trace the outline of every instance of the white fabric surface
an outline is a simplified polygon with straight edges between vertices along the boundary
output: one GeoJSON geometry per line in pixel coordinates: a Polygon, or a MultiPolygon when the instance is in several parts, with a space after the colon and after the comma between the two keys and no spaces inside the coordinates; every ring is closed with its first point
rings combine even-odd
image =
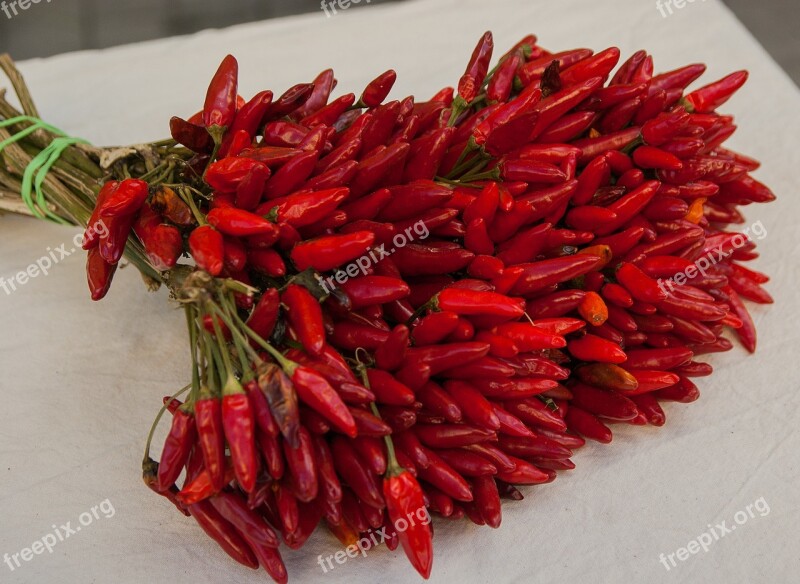
{"type": "MultiPolygon", "coordinates": [[[[800,402],[794,359],[799,348],[798,317],[797,168],[800,130],[798,89],[719,1],[693,2],[664,19],[652,1],[420,0],[372,7],[363,2],[330,18],[319,13],[96,52],[85,52],[26,62],[20,65],[46,120],[100,145],[165,138],[169,116],[198,110],[207,82],[222,56],[230,52],[239,57],[243,95],[309,80],[323,67],[334,66],[341,91],[356,90],[390,66],[399,71],[394,96],[429,96],[443,85],[455,83],[477,38],[486,29],[493,30],[499,51],[533,31],[549,49],[619,46],[625,56],[642,47],[654,54],[658,71],[697,61],[709,63],[708,81],[741,67],[751,70],[750,83],[723,109],[736,115],[740,127],[731,144],[765,162],[757,176],[779,193],[778,203],[748,208],[748,222],[762,221],[769,234],[758,246],[763,255],[754,265],[775,277],[767,287],[777,300],[773,307],[753,309],[761,336],[758,354],[749,357],[741,348],[709,359],[719,370],[699,382],[703,398],[692,406],[670,405],[665,428],[619,427],[610,447],[589,446],[576,455],[577,470],[561,474],[554,484],[526,490],[526,501],[504,505],[504,524],[496,531],[463,522],[436,521],[434,582],[790,582],[800,573],[799,507],[800,437],[796,427],[800,402]],[[763,496],[771,513],[753,520],[667,572],[659,560],[724,519],[731,525],[735,513],[763,496]]],[[[76,527],[80,514],[108,498],[116,509],[113,518],[102,518],[13,571],[0,563],[0,581],[17,583],[264,582],[267,576],[234,565],[196,526],[140,484],[140,461],[144,438],[162,397],[187,382],[188,360],[182,317],[162,293],[147,295],[132,268],[119,272],[107,300],[91,304],[85,287],[82,254],[76,253],[8,296],[0,289],[2,332],[0,339],[0,554],[18,552],[68,520],[76,527]]],[[[317,533],[302,552],[283,554],[293,582],[411,582],[420,580],[400,553],[381,548],[322,574],[316,556],[332,554],[342,546],[329,534],[317,533]]],[[[70,242],[75,230],[7,215],[0,218],[0,275],[7,279],[62,243],[70,242]]]]}

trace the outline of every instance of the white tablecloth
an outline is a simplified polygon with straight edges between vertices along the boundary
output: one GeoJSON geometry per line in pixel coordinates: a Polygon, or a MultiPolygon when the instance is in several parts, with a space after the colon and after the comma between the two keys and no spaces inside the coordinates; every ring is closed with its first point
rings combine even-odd
{"type": "MultiPolygon", "coordinates": [[[[576,456],[577,470],[561,474],[554,484],[527,490],[525,502],[505,504],[503,525],[496,531],[465,522],[437,522],[433,582],[790,582],[800,573],[798,386],[796,364],[798,344],[797,177],[800,98],[796,87],[728,11],[717,1],[693,2],[663,18],[653,1],[611,0],[420,0],[372,7],[363,2],[328,18],[323,12],[131,46],[25,62],[21,66],[46,120],[98,144],[130,143],[166,137],[168,117],[198,110],[207,82],[223,55],[230,52],[239,57],[243,95],[311,79],[322,67],[335,67],[340,91],[357,90],[381,71],[394,66],[399,77],[393,96],[430,96],[443,85],[455,83],[478,36],[492,28],[499,49],[534,31],[549,49],[619,46],[625,55],[644,47],[654,54],[658,71],[697,61],[709,63],[708,81],[741,67],[751,70],[750,84],[723,109],[736,115],[740,128],[731,144],[765,162],[757,176],[780,194],[778,203],[749,208],[748,222],[762,221],[768,231],[755,266],[773,275],[774,307],[753,309],[761,336],[758,354],[750,357],[741,349],[709,359],[719,370],[699,383],[703,398],[692,406],[670,405],[665,428],[619,427],[611,447],[589,446],[576,456]],[[669,570],[659,561],[724,520],[729,525],[760,497],[770,508],[669,570]]],[[[187,382],[188,360],[182,314],[167,302],[166,293],[146,294],[133,268],[119,272],[107,300],[95,305],[89,301],[83,274],[84,255],[76,252],[8,295],[0,289],[2,316],[0,346],[0,553],[11,556],[66,525],[86,527],[14,569],[0,563],[0,582],[137,583],[146,581],[183,583],[264,582],[266,575],[235,566],[197,527],[141,485],[139,465],[144,438],[162,398],[187,382]],[[90,510],[109,500],[93,517],[90,510]]],[[[382,548],[323,573],[316,559],[341,549],[330,535],[318,533],[300,553],[284,553],[293,582],[418,582],[402,554],[382,548]]],[[[74,230],[10,216],[0,218],[0,275],[8,279],[65,242],[69,251],[74,230]]]]}

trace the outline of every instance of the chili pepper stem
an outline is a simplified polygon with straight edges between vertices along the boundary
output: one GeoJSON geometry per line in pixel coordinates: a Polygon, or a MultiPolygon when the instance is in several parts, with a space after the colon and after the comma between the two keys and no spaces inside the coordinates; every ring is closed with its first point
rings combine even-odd
{"type": "Polygon", "coordinates": [[[298,365],[294,362],[288,359],[278,351],[269,343],[262,338],[245,323],[241,319],[238,315],[234,313],[234,317],[241,328],[243,330],[260,346],[272,356],[281,366],[287,374],[291,376],[298,365]]]}
{"type": "MultiPolygon", "coordinates": [[[[394,445],[390,435],[385,435],[384,440],[387,450],[387,468],[385,474],[386,477],[393,477],[405,472],[405,469],[401,466],[397,460],[394,445]]],[[[363,384],[367,389],[371,389],[366,366],[360,359],[358,355],[359,351],[367,352],[358,347],[355,352],[355,357],[358,364],[357,368],[363,384]]],[[[371,402],[370,407],[372,412],[377,418],[381,418],[380,412],[375,402],[371,402]]]]}
{"type": "MultiPolygon", "coordinates": [[[[464,161],[468,155],[479,148],[472,136],[470,138],[459,156],[451,172],[447,174],[446,178],[452,178],[457,176],[467,168],[469,167],[464,161]]],[[[485,153],[481,151],[481,156],[485,158],[485,153]]]]}
{"type": "Polygon", "coordinates": [[[189,330],[191,355],[192,361],[192,392],[194,393],[198,391],[200,386],[200,377],[198,369],[197,351],[198,337],[193,308],[189,304],[185,308],[185,314],[189,330]]]}
{"type": "Polygon", "coordinates": [[[422,305],[415,310],[406,322],[406,326],[411,327],[411,325],[429,309],[434,311],[438,309],[437,300],[437,296],[434,296],[422,305]]]}
{"type": "MultiPolygon", "coordinates": [[[[194,198],[191,194],[191,189],[186,195],[181,197],[188,205],[195,219],[200,226],[208,224],[207,223],[205,216],[200,212],[195,203],[194,198]]],[[[183,194],[184,190],[182,189],[178,189],[178,192],[183,194]]]]}
{"type": "MultiPolygon", "coordinates": [[[[472,172],[466,174],[459,180],[472,182],[476,181],[487,180],[500,180],[500,175],[499,168],[496,168],[489,171],[482,173],[472,174],[472,172]]],[[[479,170],[486,166],[486,162],[480,164],[475,170],[479,170]]]]}
{"type": "Polygon", "coordinates": [[[469,109],[470,105],[461,95],[457,95],[453,101],[451,115],[446,126],[450,127],[454,126],[456,122],[463,112],[467,111],[469,109]]]}

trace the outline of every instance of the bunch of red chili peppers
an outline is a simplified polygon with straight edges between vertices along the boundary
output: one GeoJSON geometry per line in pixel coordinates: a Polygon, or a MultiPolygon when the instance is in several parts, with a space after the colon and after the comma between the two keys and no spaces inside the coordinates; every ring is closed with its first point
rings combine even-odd
{"type": "Polygon", "coordinates": [[[107,236],[87,235],[89,285],[95,299],[105,295],[131,229],[157,269],[172,270],[185,252],[197,264],[175,293],[186,309],[194,368],[187,399],[166,398],[173,421],[158,464],[145,456],[145,481],[201,526],[229,555],[247,567],[263,566],[277,582],[287,581],[278,544],[298,549],[321,523],[348,546],[368,530],[386,526],[391,550],[400,545],[421,576],[428,577],[432,564],[432,529],[424,522],[396,530],[397,521],[425,509],[435,515],[499,527],[502,499],[523,499],[519,486],[547,483],[574,466],[571,455],[589,439],[610,443],[613,424],[664,425],[663,401],[692,402],[700,395],[692,379],[713,372],[699,357],[732,348],[723,331],[730,329],[753,352],[757,334],[742,299],[768,304],[767,277],[741,265],[757,257],[754,243],[730,226],[745,222],[738,207],[775,199],[770,190],[750,175],[760,164],[722,146],[735,129],[732,117],[715,112],[747,79],[743,71],[691,92],[684,91],[706,68],[695,64],[655,76],[652,57],[640,51],[618,67],[619,49],[548,52],[530,35],[504,54],[490,71],[493,37],[485,33],[456,89],[446,87],[429,100],[386,100],[396,77],[390,69],[361,92],[330,99],[337,80],[330,69],[276,98],[267,90],[244,102],[237,94],[237,63],[226,57],[210,85],[203,111],[188,119],[172,118],[172,137],[187,149],[178,184],[130,179],[104,186],[92,221],[108,221],[107,236]],[[320,281],[381,246],[394,250],[330,291],[320,281]],[[431,237],[399,246],[395,237],[421,221],[431,237]]]}

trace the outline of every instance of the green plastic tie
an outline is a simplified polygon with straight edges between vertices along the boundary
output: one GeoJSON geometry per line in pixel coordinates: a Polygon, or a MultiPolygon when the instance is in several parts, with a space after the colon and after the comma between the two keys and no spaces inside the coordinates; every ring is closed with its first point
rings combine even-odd
{"type": "Polygon", "coordinates": [[[0,151],[12,144],[40,129],[44,129],[58,136],[31,161],[23,173],[21,188],[21,197],[33,214],[38,218],[66,225],[71,224],[48,209],[45,195],[42,187],[46,178],[52,167],[68,147],[75,144],[88,142],[80,138],[67,136],[66,133],[36,117],[23,115],[0,121],[0,128],[6,127],[24,122],[31,122],[30,126],[0,142],[0,151]]]}

